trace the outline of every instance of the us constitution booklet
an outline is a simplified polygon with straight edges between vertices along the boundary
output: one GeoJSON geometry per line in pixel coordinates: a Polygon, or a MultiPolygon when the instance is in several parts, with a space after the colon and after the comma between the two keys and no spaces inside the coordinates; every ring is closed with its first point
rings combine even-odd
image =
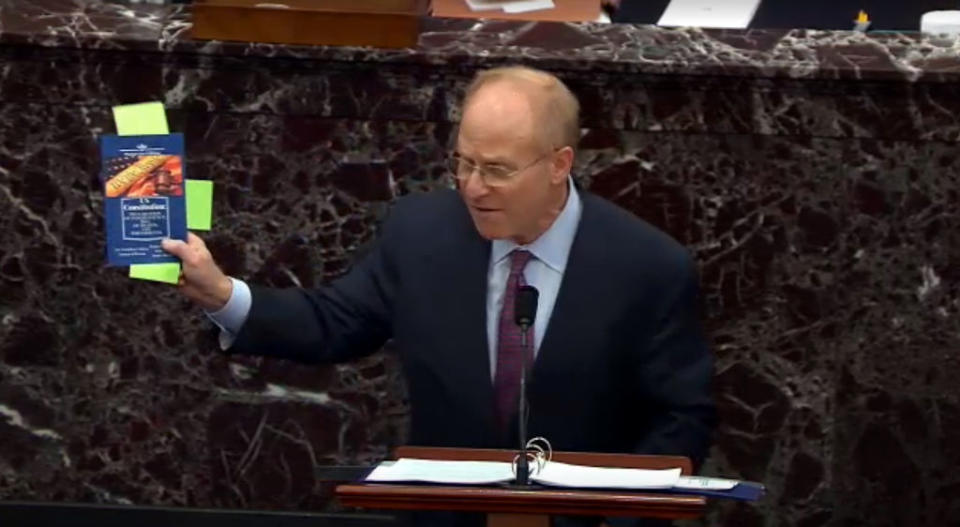
{"type": "Polygon", "coordinates": [[[100,178],[104,194],[107,262],[114,267],[141,264],[176,262],[176,258],[161,249],[161,240],[168,238],[185,240],[187,232],[183,158],[184,142],[182,134],[132,136],[105,135],[100,138],[102,168],[100,178]]]}

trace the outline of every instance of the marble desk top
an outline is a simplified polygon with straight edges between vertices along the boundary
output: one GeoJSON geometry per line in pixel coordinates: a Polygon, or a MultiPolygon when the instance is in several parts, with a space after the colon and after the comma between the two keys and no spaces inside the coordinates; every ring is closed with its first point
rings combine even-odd
{"type": "Polygon", "coordinates": [[[955,37],[900,33],[865,34],[847,31],[666,29],[650,26],[590,23],[541,23],[506,21],[483,21],[425,18],[417,47],[398,50],[339,47],[320,47],[200,41],[190,38],[191,17],[187,6],[126,5],[87,0],[6,0],[0,10],[0,43],[110,51],[160,52],[169,55],[191,54],[357,62],[416,63],[425,65],[479,67],[520,60],[547,69],[627,73],[785,78],[888,80],[915,82],[952,82],[960,78],[960,39],[955,37]]]}

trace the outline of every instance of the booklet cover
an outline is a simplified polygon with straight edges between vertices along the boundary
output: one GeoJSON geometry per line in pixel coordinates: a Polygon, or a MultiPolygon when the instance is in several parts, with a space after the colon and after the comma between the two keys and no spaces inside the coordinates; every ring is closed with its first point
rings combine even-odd
{"type": "Polygon", "coordinates": [[[123,136],[107,135],[101,137],[101,181],[104,193],[108,265],[119,266],[154,263],[177,262],[177,258],[161,250],[161,239],[168,238],[185,240],[187,232],[183,158],[184,146],[182,134],[123,136]]]}

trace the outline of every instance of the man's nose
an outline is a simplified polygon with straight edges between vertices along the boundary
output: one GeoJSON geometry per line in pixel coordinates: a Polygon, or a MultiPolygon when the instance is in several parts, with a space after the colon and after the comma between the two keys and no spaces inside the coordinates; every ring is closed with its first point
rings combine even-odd
{"type": "Polygon", "coordinates": [[[480,170],[476,167],[472,167],[461,181],[461,188],[465,196],[474,199],[481,198],[489,193],[489,188],[486,184],[480,170]]]}

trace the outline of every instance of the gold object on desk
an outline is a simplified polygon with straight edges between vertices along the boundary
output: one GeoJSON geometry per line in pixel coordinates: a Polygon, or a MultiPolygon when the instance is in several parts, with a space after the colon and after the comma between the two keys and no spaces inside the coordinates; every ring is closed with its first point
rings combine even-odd
{"type": "Polygon", "coordinates": [[[386,48],[412,47],[416,45],[420,29],[420,18],[428,14],[430,9],[430,0],[370,0],[361,2],[356,0],[195,0],[191,7],[193,23],[191,36],[195,39],[290,44],[339,46],[368,46],[386,48]]]}
{"type": "Polygon", "coordinates": [[[853,31],[866,32],[869,27],[871,23],[868,14],[864,10],[860,10],[857,17],[854,22],[854,26],[853,31]]]}

